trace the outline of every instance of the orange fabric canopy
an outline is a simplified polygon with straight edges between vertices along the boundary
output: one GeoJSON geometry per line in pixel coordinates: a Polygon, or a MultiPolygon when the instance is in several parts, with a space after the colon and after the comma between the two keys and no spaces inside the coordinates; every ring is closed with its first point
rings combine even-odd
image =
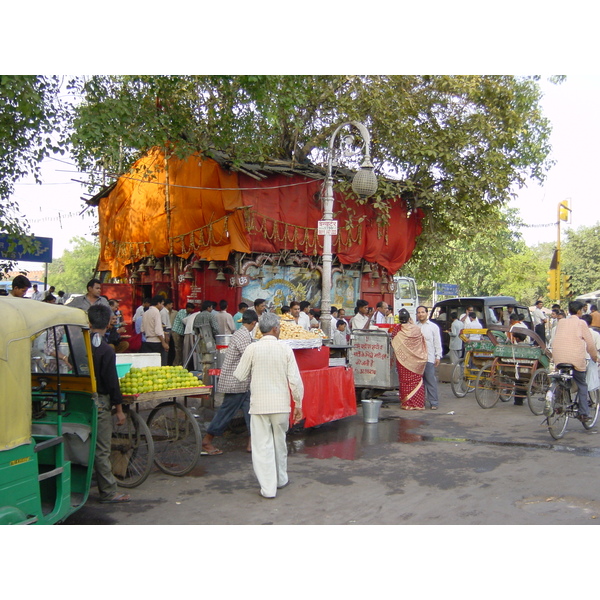
{"type": "MultiPolygon", "coordinates": [[[[126,276],[126,266],[149,256],[161,257],[169,255],[188,258],[192,254],[208,260],[227,260],[231,252],[262,252],[273,253],[283,250],[295,250],[310,256],[322,254],[323,237],[317,235],[317,222],[323,217],[319,193],[322,183],[303,176],[292,177],[276,175],[259,182],[245,175],[225,171],[213,160],[194,155],[184,160],[169,158],[167,172],[164,152],[154,149],[134,164],[128,175],[119,178],[113,190],[99,201],[100,256],[99,271],[110,271],[113,278],[126,276]]],[[[422,212],[417,211],[408,216],[404,201],[398,197],[393,203],[389,227],[382,228],[375,223],[375,211],[369,204],[359,205],[354,201],[336,194],[335,215],[339,222],[339,235],[334,238],[334,252],[345,265],[364,259],[379,264],[393,274],[410,258],[421,229],[422,212]],[[352,223],[348,231],[344,226],[348,220],[352,223]]]]}

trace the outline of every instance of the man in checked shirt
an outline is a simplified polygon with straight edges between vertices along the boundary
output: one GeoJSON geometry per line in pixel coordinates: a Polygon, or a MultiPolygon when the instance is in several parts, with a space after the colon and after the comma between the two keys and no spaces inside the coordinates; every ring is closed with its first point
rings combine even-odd
{"type": "MultiPolygon", "coordinates": [[[[242,325],[231,337],[225,356],[218,382],[218,391],[225,395],[222,403],[207,429],[207,432],[202,441],[202,452],[211,455],[219,455],[223,452],[211,443],[215,436],[221,436],[232,419],[240,408],[243,410],[248,431],[250,431],[250,422],[249,409],[250,401],[249,380],[240,381],[232,376],[239,363],[241,356],[252,341],[252,332],[258,320],[258,316],[254,310],[247,309],[242,315],[242,325]]],[[[250,439],[247,446],[247,451],[251,451],[250,439]]]]}
{"type": "Polygon", "coordinates": [[[289,415],[291,410],[290,391],[295,404],[294,413],[294,424],[302,419],[302,403],[304,392],[303,384],[293,351],[289,346],[279,343],[278,339],[280,331],[279,318],[275,313],[264,313],[259,319],[259,327],[263,336],[259,341],[249,345],[242,356],[239,364],[233,375],[236,379],[243,381],[250,377],[250,389],[251,441],[253,467],[261,488],[260,495],[266,498],[275,498],[278,489],[288,485],[286,435],[289,425],[289,415]]]}

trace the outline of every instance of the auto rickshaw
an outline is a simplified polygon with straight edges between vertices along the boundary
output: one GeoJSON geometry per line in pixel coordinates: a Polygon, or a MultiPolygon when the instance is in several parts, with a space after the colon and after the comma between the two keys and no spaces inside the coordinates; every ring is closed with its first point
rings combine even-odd
{"type": "Polygon", "coordinates": [[[97,430],[97,408],[93,398],[96,389],[87,315],[82,310],[9,296],[0,299],[0,524],[52,524],[61,522],[84,505],[90,490],[97,430]]]}

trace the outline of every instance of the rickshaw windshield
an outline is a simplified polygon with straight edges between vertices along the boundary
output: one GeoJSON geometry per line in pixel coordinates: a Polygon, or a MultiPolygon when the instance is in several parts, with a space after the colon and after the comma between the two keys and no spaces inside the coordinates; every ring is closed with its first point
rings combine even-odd
{"type": "Polygon", "coordinates": [[[31,373],[59,373],[89,377],[90,369],[82,328],[78,326],[68,325],[58,325],[44,330],[32,339],[31,350],[31,373]]]}

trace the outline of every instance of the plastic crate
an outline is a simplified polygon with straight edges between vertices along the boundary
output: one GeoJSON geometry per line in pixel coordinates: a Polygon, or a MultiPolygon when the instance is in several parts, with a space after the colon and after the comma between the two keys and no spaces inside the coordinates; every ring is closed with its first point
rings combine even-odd
{"type": "Polygon", "coordinates": [[[116,365],[117,373],[119,379],[124,377],[129,371],[132,367],[133,363],[129,362],[131,363],[121,363],[116,365]]]}

